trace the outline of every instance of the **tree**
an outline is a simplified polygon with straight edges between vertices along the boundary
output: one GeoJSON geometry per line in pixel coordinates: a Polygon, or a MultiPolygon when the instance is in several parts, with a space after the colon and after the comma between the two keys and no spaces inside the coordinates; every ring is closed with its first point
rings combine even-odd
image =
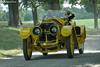
{"type": "Polygon", "coordinates": [[[33,22],[35,26],[38,22],[38,19],[37,8],[40,6],[38,0],[22,0],[24,5],[26,8],[31,7],[32,11],[33,16],[32,14],[33,18],[33,22]]]}
{"type": "Polygon", "coordinates": [[[8,4],[9,13],[9,17],[8,26],[17,27],[19,22],[19,14],[18,7],[19,3],[18,5],[18,0],[2,0],[6,2],[3,4],[8,4]]]}
{"type": "Polygon", "coordinates": [[[32,14],[33,17],[33,22],[35,26],[38,22],[38,18],[37,9],[40,5],[39,1],[37,0],[22,0],[24,5],[26,8],[31,7],[32,11],[33,16],[32,14]]]}
{"type": "Polygon", "coordinates": [[[97,5],[100,4],[100,0],[82,0],[81,2],[82,6],[83,4],[85,8],[88,12],[92,12],[94,15],[94,28],[98,28],[98,17],[100,10],[99,11],[100,7],[97,5]]]}
{"type": "Polygon", "coordinates": [[[100,0],[70,0],[69,3],[73,4],[71,5],[81,4],[79,5],[84,5],[84,9],[85,7],[86,11],[91,12],[94,14],[94,28],[98,28],[98,16],[100,12],[100,5],[99,7],[100,3],[100,0]],[[79,1],[80,1],[80,2],[79,3],[79,1]]]}
{"type": "Polygon", "coordinates": [[[52,0],[23,0],[23,3],[25,7],[31,7],[32,8],[33,20],[35,26],[38,22],[38,18],[37,9],[40,5],[41,6],[45,9],[53,9],[51,10],[59,9],[60,8],[59,4],[59,0],[54,0],[56,1],[52,0]]]}
{"type": "Polygon", "coordinates": [[[17,27],[19,22],[19,17],[18,4],[18,0],[14,0],[17,2],[15,3],[10,3],[8,4],[9,12],[9,24],[7,25],[17,27]]]}

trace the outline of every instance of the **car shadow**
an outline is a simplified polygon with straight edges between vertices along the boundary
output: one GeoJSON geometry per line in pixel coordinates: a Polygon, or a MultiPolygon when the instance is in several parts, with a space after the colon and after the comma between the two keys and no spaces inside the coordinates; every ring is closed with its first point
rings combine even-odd
{"type": "Polygon", "coordinates": [[[63,59],[67,58],[67,54],[51,54],[46,56],[40,55],[35,56],[37,55],[34,56],[36,57],[33,56],[32,60],[36,60],[49,59],[63,59]]]}
{"type": "Polygon", "coordinates": [[[40,55],[34,56],[36,57],[32,56],[32,59],[29,61],[36,61],[34,60],[38,61],[51,60],[60,60],[58,61],[63,60],[65,60],[67,62],[71,62],[77,64],[81,63],[79,64],[85,64],[89,63],[94,64],[100,64],[100,58],[99,60],[100,56],[100,53],[92,53],[78,54],[78,53],[74,55],[74,58],[71,58],[71,59],[67,57],[67,54],[53,54],[45,56],[40,55]]]}
{"type": "Polygon", "coordinates": [[[51,59],[68,59],[81,58],[82,56],[82,54],[77,54],[79,53],[74,54],[74,57],[72,58],[68,58],[68,57],[66,53],[63,53],[59,54],[50,54],[46,56],[40,55],[33,55],[31,60],[38,60],[51,59]]]}

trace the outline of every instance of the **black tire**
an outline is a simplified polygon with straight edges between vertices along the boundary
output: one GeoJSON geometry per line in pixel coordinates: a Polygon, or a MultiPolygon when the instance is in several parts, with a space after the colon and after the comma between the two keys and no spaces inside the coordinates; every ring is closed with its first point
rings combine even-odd
{"type": "Polygon", "coordinates": [[[71,46],[71,39],[72,41],[71,37],[67,37],[66,36],[65,41],[67,52],[68,59],[69,58],[73,58],[74,52],[74,43],[72,48],[71,46]]]}
{"type": "Polygon", "coordinates": [[[32,55],[32,48],[31,50],[32,46],[31,38],[26,38],[28,39],[24,39],[23,42],[23,52],[25,60],[30,60],[32,55]]]}
{"type": "Polygon", "coordinates": [[[79,54],[83,54],[84,52],[84,43],[83,45],[79,50],[79,54]]]}
{"type": "Polygon", "coordinates": [[[47,53],[43,53],[43,56],[47,56],[49,54],[47,53]]]}

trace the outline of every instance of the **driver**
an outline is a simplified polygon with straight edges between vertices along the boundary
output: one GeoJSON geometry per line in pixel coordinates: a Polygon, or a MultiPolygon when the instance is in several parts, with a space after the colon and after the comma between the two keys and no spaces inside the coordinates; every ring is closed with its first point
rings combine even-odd
{"type": "Polygon", "coordinates": [[[76,16],[74,14],[69,11],[68,11],[64,14],[65,18],[64,16],[65,24],[71,25],[70,24],[69,22],[76,16]]]}
{"type": "Polygon", "coordinates": [[[69,22],[70,21],[76,16],[74,14],[69,11],[68,10],[65,14],[65,20],[66,18],[69,22]]]}

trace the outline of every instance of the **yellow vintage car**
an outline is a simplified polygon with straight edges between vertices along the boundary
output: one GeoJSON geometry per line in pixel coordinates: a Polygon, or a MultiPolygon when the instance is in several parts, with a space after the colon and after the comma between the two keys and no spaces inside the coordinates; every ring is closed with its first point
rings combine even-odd
{"type": "Polygon", "coordinates": [[[86,36],[86,32],[84,24],[83,26],[77,26],[75,22],[73,21],[66,21],[67,22],[71,24],[65,24],[65,23],[65,19],[61,18],[49,18],[44,20],[39,24],[37,25],[32,28],[21,28],[20,35],[23,41],[23,52],[25,60],[30,60],[32,56],[32,52],[38,51],[42,53],[44,57],[45,56],[48,55],[49,52],[56,52],[62,50],[66,50],[67,52],[66,56],[68,56],[68,58],[73,58],[75,48],[76,49],[80,50],[79,51],[79,54],[83,54],[84,48],[84,44],[86,36]]]}

